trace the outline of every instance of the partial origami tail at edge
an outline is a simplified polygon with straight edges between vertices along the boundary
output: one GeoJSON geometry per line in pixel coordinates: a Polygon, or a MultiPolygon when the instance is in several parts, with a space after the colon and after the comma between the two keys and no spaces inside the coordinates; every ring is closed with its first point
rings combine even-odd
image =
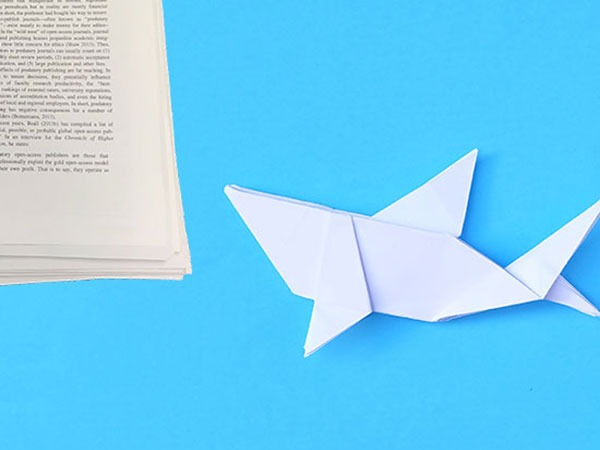
{"type": "Polygon", "coordinates": [[[600,312],[580,293],[560,275],[566,265],[597,223],[600,217],[600,201],[593,206],[506,268],[506,270],[522,282],[543,299],[568,306],[586,314],[594,316],[600,316],[600,312]]]}
{"type": "Polygon", "coordinates": [[[544,299],[555,303],[570,307],[590,316],[600,317],[600,311],[563,277],[560,275],[544,299]]]}

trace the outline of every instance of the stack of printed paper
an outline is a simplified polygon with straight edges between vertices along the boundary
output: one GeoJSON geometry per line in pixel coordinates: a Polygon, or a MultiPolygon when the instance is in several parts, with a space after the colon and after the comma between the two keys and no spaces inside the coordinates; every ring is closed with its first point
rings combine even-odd
{"type": "Polygon", "coordinates": [[[180,279],[191,270],[174,149],[165,41],[160,0],[97,0],[93,2],[44,2],[26,0],[4,3],[0,10],[0,209],[0,284],[104,278],[145,278],[180,279]]]}

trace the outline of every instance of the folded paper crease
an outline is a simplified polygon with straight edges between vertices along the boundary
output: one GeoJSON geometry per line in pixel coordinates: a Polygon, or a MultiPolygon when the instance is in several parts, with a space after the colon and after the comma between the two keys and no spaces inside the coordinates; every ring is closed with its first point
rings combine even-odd
{"type": "Polygon", "coordinates": [[[326,343],[365,317],[372,312],[371,303],[355,233],[353,220],[351,216],[336,213],[330,215],[329,227],[327,237],[323,251],[312,316],[305,345],[306,356],[311,354],[326,343]]]}

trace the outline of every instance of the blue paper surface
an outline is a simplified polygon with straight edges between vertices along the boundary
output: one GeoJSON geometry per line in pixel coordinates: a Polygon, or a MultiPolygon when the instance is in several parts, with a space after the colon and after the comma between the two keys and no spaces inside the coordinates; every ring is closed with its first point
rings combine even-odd
{"type": "MultiPolygon", "coordinates": [[[[410,1],[225,1],[165,0],[165,7],[179,167],[195,274],[181,282],[109,281],[2,288],[0,307],[0,447],[8,449],[326,449],[409,448],[413,449],[598,448],[600,411],[600,321],[551,303],[538,303],[494,311],[442,324],[430,324],[376,315],[367,319],[306,360],[302,348],[313,304],[290,293],[223,193],[224,185],[230,183],[372,215],[425,181],[473,148],[481,149],[463,239],[499,263],[507,265],[600,198],[600,97],[598,89],[600,78],[600,4],[592,1],[452,2],[410,1]]],[[[600,231],[595,230],[567,268],[565,276],[595,304],[600,305],[600,231]]]]}

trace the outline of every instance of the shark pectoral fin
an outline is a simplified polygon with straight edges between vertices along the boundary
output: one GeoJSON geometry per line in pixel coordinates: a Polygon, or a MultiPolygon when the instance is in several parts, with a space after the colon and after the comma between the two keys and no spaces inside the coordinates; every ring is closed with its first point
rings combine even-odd
{"type": "Polygon", "coordinates": [[[312,315],[308,333],[304,348],[305,350],[305,357],[308,357],[342,333],[370,314],[372,310],[353,310],[340,307],[334,307],[315,303],[312,315]]]}
{"type": "Polygon", "coordinates": [[[590,302],[575,288],[563,277],[560,275],[546,296],[546,300],[559,304],[570,307],[588,315],[596,317],[600,317],[600,313],[596,307],[590,302]]]}
{"type": "Polygon", "coordinates": [[[323,251],[316,292],[314,308],[305,345],[305,357],[310,355],[372,312],[372,308],[357,241],[352,216],[345,214],[332,212],[330,217],[329,230],[323,251]]]}
{"type": "Polygon", "coordinates": [[[528,287],[542,298],[546,296],[557,280],[564,268],[598,221],[600,214],[600,202],[597,203],[556,232],[530,251],[518,259],[506,268],[508,272],[528,287]]]}
{"type": "Polygon", "coordinates": [[[372,217],[382,221],[426,230],[447,233],[458,238],[462,233],[478,151],[474,150],[421,187],[397,201],[372,217]]]}

